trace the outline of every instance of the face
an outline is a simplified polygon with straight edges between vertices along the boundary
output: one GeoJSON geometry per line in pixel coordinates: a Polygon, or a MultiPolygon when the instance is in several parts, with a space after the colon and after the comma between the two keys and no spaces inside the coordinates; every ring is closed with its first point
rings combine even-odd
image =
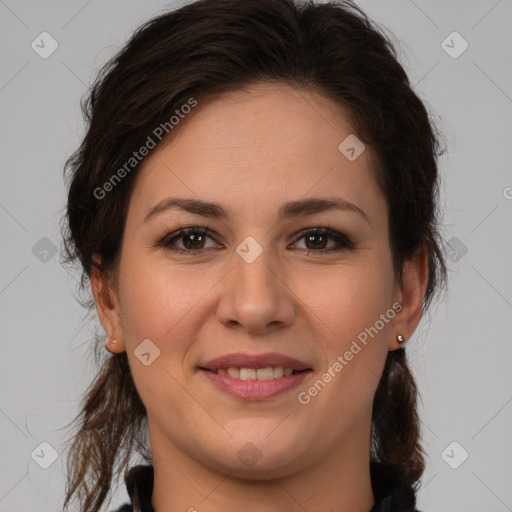
{"type": "Polygon", "coordinates": [[[108,315],[115,323],[105,322],[118,340],[116,351],[126,350],[136,386],[147,411],[152,452],[192,460],[209,467],[260,479],[270,469],[274,476],[287,475],[347,453],[349,445],[368,449],[372,401],[386,357],[398,333],[408,335],[398,303],[403,302],[403,291],[395,279],[388,237],[388,206],[371,170],[369,148],[350,161],[337,147],[353,132],[343,111],[334,103],[313,93],[280,85],[262,85],[199,105],[182,123],[171,142],[154,150],[143,162],[130,200],[121,253],[115,304],[108,315]],[[166,204],[171,197],[217,204],[209,209],[166,204]],[[339,202],[329,209],[314,199],[339,202]]]}

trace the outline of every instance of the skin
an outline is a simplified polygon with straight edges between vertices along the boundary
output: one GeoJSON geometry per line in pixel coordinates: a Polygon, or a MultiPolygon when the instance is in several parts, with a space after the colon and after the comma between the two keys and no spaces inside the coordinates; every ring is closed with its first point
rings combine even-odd
{"type": "MultiPolygon", "coordinates": [[[[409,339],[420,321],[427,277],[427,259],[422,250],[405,265],[401,284],[395,276],[388,237],[388,206],[371,170],[369,147],[354,161],[349,161],[337,147],[353,131],[340,107],[316,93],[274,84],[262,84],[200,104],[180,124],[171,142],[153,150],[141,166],[129,204],[118,271],[114,280],[94,273],[91,282],[101,323],[116,344],[107,343],[110,352],[127,352],[136,387],[147,410],[155,476],[152,503],[155,511],[180,510],[237,511],[242,509],[274,512],[334,510],[368,512],[374,504],[369,469],[372,402],[388,351],[398,349],[397,333],[409,339]],[[295,389],[265,401],[242,401],[217,390],[197,368],[199,364],[230,352],[262,353],[275,351],[305,361],[314,371],[295,389]],[[318,380],[365,328],[372,326],[396,302],[403,307],[306,406],[298,402],[297,395],[318,380]],[[368,221],[353,211],[333,210],[279,221],[277,212],[282,203],[311,197],[344,199],[363,209],[368,221]],[[207,218],[177,209],[169,209],[144,222],[145,215],[156,203],[169,196],[200,199],[220,203],[229,211],[230,219],[207,218]],[[178,254],[157,245],[164,236],[190,226],[209,227],[212,238],[206,235],[198,246],[206,251],[201,257],[178,254]],[[299,234],[300,230],[327,227],[352,239],[354,247],[320,256],[306,252],[337,247],[335,239],[322,237],[316,246],[299,234]],[[148,337],[162,351],[148,367],[142,364],[133,352],[148,337]],[[264,251],[249,264],[235,250],[248,235],[254,238],[264,251]],[[236,453],[250,441],[262,456],[251,468],[241,463],[236,453]]],[[[178,237],[173,246],[192,252],[197,250],[189,238],[178,237]]]]}

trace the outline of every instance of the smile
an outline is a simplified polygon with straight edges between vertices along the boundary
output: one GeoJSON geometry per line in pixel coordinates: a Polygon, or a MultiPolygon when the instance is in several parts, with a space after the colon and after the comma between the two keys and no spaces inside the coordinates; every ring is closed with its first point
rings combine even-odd
{"type": "Polygon", "coordinates": [[[251,380],[257,380],[262,381],[280,378],[284,376],[289,376],[299,372],[288,367],[279,366],[271,367],[259,368],[258,369],[250,368],[229,367],[226,369],[220,368],[214,372],[220,375],[227,375],[232,378],[246,381],[251,380]]]}
{"type": "Polygon", "coordinates": [[[259,400],[270,399],[286,392],[298,386],[308,374],[314,370],[306,363],[286,355],[272,352],[260,354],[234,353],[223,355],[198,366],[198,370],[219,390],[236,398],[244,400],[259,400]]]}

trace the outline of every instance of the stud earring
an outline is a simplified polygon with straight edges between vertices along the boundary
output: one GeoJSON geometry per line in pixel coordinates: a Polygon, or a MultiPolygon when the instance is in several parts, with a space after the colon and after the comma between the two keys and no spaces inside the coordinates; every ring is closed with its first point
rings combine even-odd
{"type": "Polygon", "coordinates": [[[116,342],[116,341],[114,338],[111,342],[113,343],[111,344],[115,344],[116,342]]]}
{"type": "Polygon", "coordinates": [[[396,337],[398,343],[401,344],[403,344],[405,342],[405,338],[400,334],[396,337]]]}

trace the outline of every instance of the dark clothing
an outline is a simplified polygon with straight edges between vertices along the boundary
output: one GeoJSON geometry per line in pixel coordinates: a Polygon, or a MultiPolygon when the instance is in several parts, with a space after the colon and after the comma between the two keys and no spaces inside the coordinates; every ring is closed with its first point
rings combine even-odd
{"type": "MultiPolygon", "coordinates": [[[[413,489],[405,485],[383,465],[371,460],[370,468],[372,487],[375,500],[375,504],[369,512],[420,512],[415,509],[416,499],[413,489]]],[[[154,470],[152,465],[139,465],[131,468],[124,479],[131,502],[124,505],[112,512],[154,512],[151,502],[153,487],[154,470]]]]}

